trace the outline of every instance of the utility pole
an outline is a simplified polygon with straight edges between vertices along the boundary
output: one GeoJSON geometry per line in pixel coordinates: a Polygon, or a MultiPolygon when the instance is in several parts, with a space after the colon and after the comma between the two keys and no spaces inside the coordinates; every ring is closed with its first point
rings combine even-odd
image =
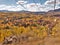
{"type": "Polygon", "coordinates": [[[56,5],[56,0],[54,0],[53,7],[52,17],[54,17],[55,13],[56,5]]]}
{"type": "Polygon", "coordinates": [[[54,11],[56,7],[56,0],[54,0],[54,11]]]}
{"type": "Polygon", "coordinates": [[[53,16],[55,11],[56,5],[56,0],[54,0],[54,9],[53,16]]]}

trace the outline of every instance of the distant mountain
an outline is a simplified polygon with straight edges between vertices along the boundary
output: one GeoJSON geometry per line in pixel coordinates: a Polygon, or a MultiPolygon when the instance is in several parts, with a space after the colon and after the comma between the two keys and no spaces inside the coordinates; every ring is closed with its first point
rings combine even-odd
{"type": "Polygon", "coordinates": [[[59,9],[51,10],[46,13],[46,15],[51,15],[60,16],[60,7],[59,9]]]}
{"type": "Polygon", "coordinates": [[[39,14],[45,14],[47,12],[34,12],[22,10],[20,11],[12,11],[4,10],[0,10],[0,12],[17,12],[24,13],[28,13],[39,14]]]}
{"type": "Polygon", "coordinates": [[[30,13],[39,14],[45,14],[47,12],[32,12],[30,13]]]}
{"type": "MultiPolygon", "coordinates": [[[[42,11],[44,12],[34,12],[22,10],[20,11],[12,11],[4,10],[0,10],[0,12],[26,12],[24,13],[28,12],[29,14],[29,12],[33,13],[37,13],[40,14],[41,13],[42,14],[47,12],[42,11]]],[[[56,11],[60,12],[60,8],[58,9],[47,11],[50,12],[58,12],[56,11]]]]}
{"type": "Polygon", "coordinates": [[[58,9],[47,11],[50,12],[60,12],[60,8],[58,9]]]}
{"type": "Polygon", "coordinates": [[[50,13],[55,12],[60,12],[60,7],[59,9],[51,10],[47,12],[34,12],[22,10],[20,11],[12,11],[4,10],[0,10],[0,12],[17,12],[24,13],[28,13],[39,14],[45,14],[49,12],[52,12],[50,13]]]}
{"type": "Polygon", "coordinates": [[[54,12],[59,11],[60,13],[60,8],[53,11],[56,11],[54,12]]]}
{"type": "Polygon", "coordinates": [[[38,13],[42,14],[46,12],[34,12],[22,10],[23,11],[16,11],[19,12],[31,13],[35,13],[38,14],[36,13],[40,14],[38,13]]]}
{"type": "Polygon", "coordinates": [[[0,12],[10,12],[7,10],[0,10],[0,12]]]}

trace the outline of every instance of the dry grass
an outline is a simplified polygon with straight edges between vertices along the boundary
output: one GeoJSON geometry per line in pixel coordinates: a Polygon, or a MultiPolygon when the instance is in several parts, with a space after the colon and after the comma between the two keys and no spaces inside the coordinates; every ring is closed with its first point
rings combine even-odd
{"type": "MultiPolygon", "coordinates": [[[[46,43],[46,45],[49,45],[48,43],[51,43],[53,39],[54,40],[53,42],[56,41],[57,39],[59,40],[58,38],[55,38],[55,37],[60,37],[60,35],[59,35],[60,33],[58,33],[60,31],[60,28],[59,28],[60,27],[60,19],[58,17],[44,16],[44,15],[40,15],[40,14],[39,15],[35,15],[35,14],[30,14],[29,15],[25,13],[23,14],[23,13],[2,13],[2,12],[0,12],[0,41],[2,43],[4,42],[5,38],[13,37],[13,36],[16,36],[15,39],[18,39],[16,40],[17,42],[14,43],[14,40],[12,40],[12,43],[10,43],[11,45],[44,45],[46,43]],[[50,40],[50,42],[47,42],[48,41],[50,40]],[[46,39],[46,38],[48,38],[46,39]],[[55,38],[55,39],[54,38],[55,38]],[[48,40],[47,39],[48,39],[48,40]],[[56,39],[56,40],[55,39],[56,39]],[[46,41],[46,42],[45,41],[46,41]]],[[[50,45],[55,45],[55,43],[54,44],[52,43],[52,44],[50,44],[50,45]]],[[[59,42],[58,40],[57,42],[59,42]]],[[[57,43],[56,45],[58,45],[57,43]]],[[[7,45],[7,44],[6,44],[7,45]]]]}

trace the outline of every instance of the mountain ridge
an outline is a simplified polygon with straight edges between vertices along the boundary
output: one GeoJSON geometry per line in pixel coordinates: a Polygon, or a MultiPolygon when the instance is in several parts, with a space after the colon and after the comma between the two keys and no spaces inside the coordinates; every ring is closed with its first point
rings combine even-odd
{"type": "Polygon", "coordinates": [[[60,12],[60,7],[59,9],[51,10],[50,10],[47,12],[43,11],[39,12],[34,12],[22,10],[20,11],[12,11],[4,10],[0,10],[0,12],[18,12],[27,13],[31,13],[40,14],[44,14],[50,12],[60,12]]]}

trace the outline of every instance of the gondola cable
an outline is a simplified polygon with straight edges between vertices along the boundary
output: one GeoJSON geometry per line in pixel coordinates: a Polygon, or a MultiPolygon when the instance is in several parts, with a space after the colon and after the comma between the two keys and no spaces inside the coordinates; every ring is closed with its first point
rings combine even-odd
{"type": "MultiPolygon", "coordinates": [[[[25,7],[21,4],[19,2],[19,5],[23,7],[25,9],[27,8],[25,7]]],[[[17,2],[17,0],[14,1],[17,2]]]]}
{"type": "Polygon", "coordinates": [[[33,0],[33,1],[38,9],[39,10],[40,10],[39,6],[36,4],[35,0],[33,0]]]}

